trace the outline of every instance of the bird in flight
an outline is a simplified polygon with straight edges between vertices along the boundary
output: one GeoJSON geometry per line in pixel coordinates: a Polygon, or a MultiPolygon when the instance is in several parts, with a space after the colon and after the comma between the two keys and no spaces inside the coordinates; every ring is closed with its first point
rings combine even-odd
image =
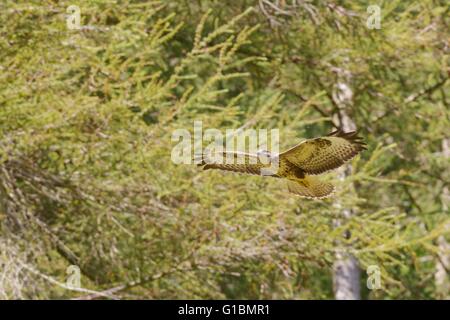
{"type": "Polygon", "coordinates": [[[198,166],[202,166],[204,170],[217,169],[242,173],[275,177],[287,179],[288,190],[292,193],[305,198],[320,199],[330,196],[336,188],[330,183],[322,181],[316,176],[339,167],[362,151],[366,149],[366,145],[354,130],[346,133],[339,129],[324,137],[305,140],[297,145],[281,153],[273,155],[266,151],[254,154],[232,151],[225,151],[218,155],[200,155],[198,166]]]}

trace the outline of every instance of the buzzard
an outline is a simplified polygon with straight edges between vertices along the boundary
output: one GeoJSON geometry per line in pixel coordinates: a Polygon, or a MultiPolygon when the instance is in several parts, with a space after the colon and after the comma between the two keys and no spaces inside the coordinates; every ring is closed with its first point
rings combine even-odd
{"type": "Polygon", "coordinates": [[[287,179],[288,190],[292,193],[302,197],[317,199],[328,197],[334,190],[334,186],[330,183],[322,181],[315,176],[339,167],[366,148],[365,144],[355,131],[345,133],[339,129],[326,136],[307,140],[281,153],[273,155],[266,151],[251,154],[242,152],[226,151],[218,156],[200,154],[199,164],[204,170],[211,169],[216,169],[256,175],[262,175],[287,179]],[[238,160],[230,163],[230,159],[238,160]],[[274,169],[273,163],[277,164],[274,169]],[[218,159],[223,161],[216,161],[218,159]]]}

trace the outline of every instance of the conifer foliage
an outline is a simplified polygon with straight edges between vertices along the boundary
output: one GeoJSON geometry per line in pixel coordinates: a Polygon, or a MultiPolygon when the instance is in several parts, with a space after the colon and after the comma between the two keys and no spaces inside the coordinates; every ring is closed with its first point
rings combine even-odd
{"type": "Polygon", "coordinates": [[[6,0],[0,6],[0,299],[90,298],[193,299],[335,299],[333,266],[342,254],[353,257],[360,273],[358,285],[361,299],[450,299],[448,282],[450,229],[449,198],[450,165],[448,153],[450,120],[450,11],[447,0],[378,1],[380,15],[379,27],[369,27],[372,1],[227,0],[197,1],[92,1],[52,0],[19,2],[6,0]],[[345,174],[330,173],[326,178],[338,187],[334,197],[318,201],[298,198],[286,192],[284,182],[217,172],[204,173],[194,165],[179,165],[170,161],[173,131],[182,128],[192,130],[194,121],[202,121],[205,128],[280,129],[280,149],[287,149],[302,139],[325,135],[351,121],[367,144],[369,149],[348,164],[345,174]],[[70,19],[78,7],[81,24],[70,19]],[[373,269],[380,274],[379,282],[373,280],[373,269]]]}

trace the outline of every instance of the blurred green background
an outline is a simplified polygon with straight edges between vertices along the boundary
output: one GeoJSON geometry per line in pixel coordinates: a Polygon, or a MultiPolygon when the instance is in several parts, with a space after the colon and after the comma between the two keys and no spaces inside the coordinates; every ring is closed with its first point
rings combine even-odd
{"type": "Polygon", "coordinates": [[[362,299],[449,299],[450,235],[450,129],[450,12],[447,0],[382,1],[245,1],[181,1],[19,1],[5,0],[0,8],[0,299],[101,298],[142,299],[336,299],[336,262],[341,251],[356,258],[361,272],[358,276],[362,299]],[[335,197],[320,201],[303,200],[288,193],[282,180],[200,170],[193,165],[174,165],[170,160],[173,130],[181,128],[192,130],[194,120],[202,120],[205,128],[279,128],[281,151],[296,144],[303,139],[325,135],[337,127],[356,126],[368,144],[368,150],[351,162],[351,171],[332,173],[326,177],[339,187],[335,197]],[[366,267],[376,265],[381,271],[381,288],[368,290],[366,267]],[[373,13],[367,10],[370,4],[380,6],[380,28],[369,28],[373,13]],[[82,289],[70,289],[74,274],[71,265],[79,267],[82,289]],[[72,4],[80,9],[80,28],[72,28],[74,11],[66,11],[72,4]]]}

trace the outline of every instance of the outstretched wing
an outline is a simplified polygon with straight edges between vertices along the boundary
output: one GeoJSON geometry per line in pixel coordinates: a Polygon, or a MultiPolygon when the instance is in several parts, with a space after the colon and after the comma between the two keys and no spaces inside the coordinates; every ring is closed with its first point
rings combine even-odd
{"type": "Polygon", "coordinates": [[[352,158],[360,152],[366,149],[366,145],[355,131],[345,133],[341,130],[337,130],[324,137],[307,140],[280,154],[280,160],[287,160],[300,168],[308,174],[320,174],[330,170],[336,169],[352,158]]]}
{"type": "Polygon", "coordinates": [[[261,169],[269,166],[261,162],[258,156],[253,154],[246,153],[240,152],[234,152],[226,151],[219,154],[207,155],[203,154],[195,158],[198,162],[199,160],[198,166],[202,166],[204,170],[211,169],[217,169],[236,172],[257,175],[261,175],[261,169]]]}
{"type": "Polygon", "coordinates": [[[328,197],[332,194],[334,190],[334,186],[329,183],[320,181],[318,178],[311,176],[306,176],[304,179],[288,180],[288,189],[290,192],[303,197],[314,199],[320,199],[328,197]]]}

